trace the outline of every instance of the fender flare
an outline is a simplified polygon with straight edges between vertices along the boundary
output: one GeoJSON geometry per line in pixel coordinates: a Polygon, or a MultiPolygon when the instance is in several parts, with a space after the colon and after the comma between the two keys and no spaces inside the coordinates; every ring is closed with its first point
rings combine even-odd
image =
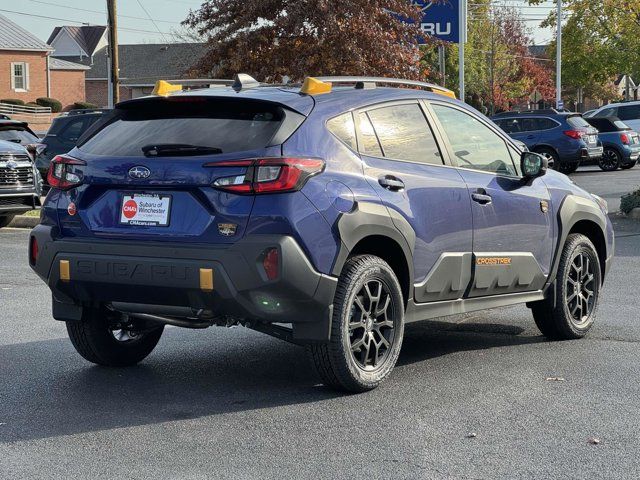
{"type": "Polygon", "coordinates": [[[337,232],[342,243],[332,269],[332,275],[339,276],[350,253],[359,242],[367,237],[376,236],[386,237],[398,244],[402,250],[409,270],[409,285],[413,288],[413,255],[416,236],[415,232],[407,220],[394,210],[388,209],[385,205],[369,202],[357,202],[355,208],[351,212],[341,214],[336,224],[337,232]]]}

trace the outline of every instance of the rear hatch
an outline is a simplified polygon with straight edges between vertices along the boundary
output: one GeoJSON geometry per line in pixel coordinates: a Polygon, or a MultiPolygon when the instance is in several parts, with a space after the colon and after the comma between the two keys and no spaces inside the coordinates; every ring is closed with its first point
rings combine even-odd
{"type": "Polygon", "coordinates": [[[242,178],[247,169],[239,160],[281,156],[281,145],[305,119],[304,115],[281,104],[260,99],[188,95],[190,96],[159,97],[124,103],[92,127],[69,154],[70,159],[69,171],[77,173],[83,183],[62,193],[58,201],[58,212],[63,235],[182,242],[233,243],[243,236],[255,197],[221,190],[213,185],[218,178],[242,178]]]}
{"type": "Polygon", "coordinates": [[[579,114],[568,115],[567,122],[571,127],[573,131],[579,132],[582,139],[587,145],[590,148],[594,148],[598,146],[598,130],[591,125],[579,114]]]}

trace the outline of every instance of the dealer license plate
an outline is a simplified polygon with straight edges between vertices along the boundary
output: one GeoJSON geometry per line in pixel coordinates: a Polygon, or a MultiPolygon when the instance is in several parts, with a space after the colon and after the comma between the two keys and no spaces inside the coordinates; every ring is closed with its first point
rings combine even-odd
{"type": "Polygon", "coordinates": [[[120,223],[128,225],[155,226],[168,226],[170,217],[171,199],[171,195],[147,194],[124,194],[122,198],[120,213],[120,223]]]}

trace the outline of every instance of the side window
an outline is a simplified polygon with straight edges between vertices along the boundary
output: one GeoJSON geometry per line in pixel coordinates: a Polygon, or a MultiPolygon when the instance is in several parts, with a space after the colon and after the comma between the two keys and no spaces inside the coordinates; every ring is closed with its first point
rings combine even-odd
{"type": "Polygon", "coordinates": [[[517,175],[517,171],[513,162],[506,143],[500,136],[473,116],[455,108],[434,104],[433,108],[444,129],[460,168],[466,168],[507,175],[517,175]]]}
{"type": "Polygon", "coordinates": [[[521,132],[520,124],[518,119],[512,118],[514,119],[506,119],[498,121],[498,125],[507,133],[511,134],[513,133],[517,133],[521,132]]]}
{"type": "Polygon", "coordinates": [[[617,108],[608,108],[601,111],[594,116],[600,117],[617,116],[617,108]]]}
{"type": "Polygon", "coordinates": [[[361,153],[372,156],[382,157],[382,151],[375,132],[367,114],[365,113],[359,113],[359,124],[362,143],[360,146],[361,153]]]}
{"type": "Polygon", "coordinates": [[[64,142],[71,143],[75,143],[83,132],[84,119],[81,118],[71,122],[58,134],[58,138],[64,142]]]}
{"type": "Polygon", "coordinates": [[[416,104],[407,104],[378,108],[367,112],[381,145],[384,157],[394,159],[423,163],[442,165],[442,158],[434,137],[420,106],[416,104]]]}
{"type": "Polygon", "coordinates": [[[628,106],[618,107],[618,117],[622,120],[631,120],[640,119],[640,105],[626,105],[628,106]]]}
{"type": "Polygon", "coordinates": [[[539,130],[538,122],[538,118],[523,118],[520,120],[521,130],[523,132],[529,132],[539,130]]]}
{"type": "Polygon", "coordinates": [[[353,150],[357,150],[355,130],[352,114],[350,113],[346,113],[330,119],[327,123],[327,127],[336,137],[353,150]]]}
{"type": "Polygon", "coordinates": [[[559,125],[558,124],[552,120],[548,118],[540,118],[538,119],[537,120],[537,126],[538,126],[537,130],[547,130],[555,128],[559,125]]]}

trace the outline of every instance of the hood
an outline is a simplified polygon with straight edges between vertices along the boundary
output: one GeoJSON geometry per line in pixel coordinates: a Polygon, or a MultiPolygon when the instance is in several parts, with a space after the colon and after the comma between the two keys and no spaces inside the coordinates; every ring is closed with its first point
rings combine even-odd
{"type": "Polygon", "coordinates": [[[28,154],[28,153],[25,147],[16,143],[2,140],[0,140],[0,154],[28,154]]]}

